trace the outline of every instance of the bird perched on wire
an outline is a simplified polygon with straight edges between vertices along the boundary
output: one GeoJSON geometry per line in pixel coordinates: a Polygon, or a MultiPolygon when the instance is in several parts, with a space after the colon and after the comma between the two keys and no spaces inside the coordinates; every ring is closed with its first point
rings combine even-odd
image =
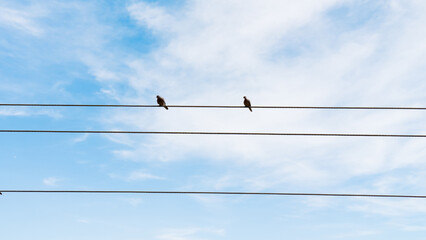
{"type": "Polygon", "coordinates": [[[157,103],[160,104],[158,105],[163,107],[167,110],[168,110],[168,106],[167,108],[166,103],[164,99],[158,95],[156,96],[157,98],[157,103]]]}
{"type": "Polygon", "coordinates": [[[251,104],[250,100],[245,97],[247,96],[242,97],[244,98],[244,106],[248,108],[250,108],[248,109],[252,112],[251,104]]]}

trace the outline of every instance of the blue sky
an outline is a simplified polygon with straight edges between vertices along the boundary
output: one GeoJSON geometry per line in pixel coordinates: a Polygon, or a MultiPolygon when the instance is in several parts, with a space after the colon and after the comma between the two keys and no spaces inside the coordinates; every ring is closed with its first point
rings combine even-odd
{"type": "MultiPolygon", "coordinates": [[[[292,1],[274,0],[100,1],[19,0],[13,1],[0,0],[0,103],[154,104],[157,93],[170,104],[240,105],[245,95],[256,105],[413,106],[425,106],[426,47],[425,40],[426,3],[415,0],[306,0],[292,1]]],[[[423,194],[426,188],[425,139],[322,138],[215,136],[142,136],[116,135],[4,134],[0,136],[0,181],[2,189],[141,190],[330,192],[392,194],[423,194]]],[[[4,239],[107,239],[142,240],[261,239],[397,239],[423,239],[426,234],[426,206],[423,200],[289,197],[130,195],[4,194],[0,199],[0,230],[4,239]]],[[[1,129],[120,130],[327,132],[425,134],[424,123],[426,116],[423,112],[381,111],[329,111],[256,109],[251,113],[245,109],[102,109],[70,108],[23,108],[1,107],[0,112],[1,129]]]]}

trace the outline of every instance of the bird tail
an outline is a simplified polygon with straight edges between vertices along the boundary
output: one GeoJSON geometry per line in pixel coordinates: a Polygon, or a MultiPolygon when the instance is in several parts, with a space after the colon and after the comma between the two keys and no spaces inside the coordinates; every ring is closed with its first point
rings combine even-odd
{"type": "Polygon", "coordinates": [[[163,107],[167,110],[168,110],[168,107],[166,106],[163,107]]]}
{"type": "Polygon", "coordinates": [[[252,108],[250,107],[249,108],[249,109],[252,113],[252,108]]]}

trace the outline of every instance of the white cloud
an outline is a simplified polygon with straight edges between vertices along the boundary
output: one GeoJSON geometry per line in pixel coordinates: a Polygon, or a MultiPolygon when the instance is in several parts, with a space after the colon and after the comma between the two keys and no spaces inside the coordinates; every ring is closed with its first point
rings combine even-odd
{"type": "MultiPolygon", "coordinates": [[[[185,9],[171,10],[143,2],[128,6],[129,14],[144,27],[151,29],[162,38],[163,45],[141,59],[127,61],[134,74],[129,76],[129,85],[142,96],[139,100],[122,95],[121,102],[154,102],[156,93],[161,94],[169,104],[242,104],[242,96],[247,95],[254,105],[400,105],[417,106],[426,100],[423,93],[426,87],[422,80],[425,72],[421,66],[425,59],[426,48],[420,40],[426,31],[418,25],[422,22],[425,4],[415,1],[398,1],[377,3],[384,13],[371,24],[354,28],[337,29],[327,11],[339,7],[351,7],[352,1],[268,1],[260,3],[256,1],[195,1],[188,1],[185,9]],[[286,54],[283,50],[288,48],[298,50],[296,56],[286,54]],[[155,93],[147,96],[146,91],[155,93]]],[[[146,161],[174,161],[192,157],[208,158],[220,164],[233,163],[247,177],[238,177],[238,171],[233,172],[231,179],[243,186],[265,188],[291,183],[304,185],[308,182],[328,186],[338,185],[352,177],[381,173],[404,167],[424,167],[422,160],[426,155],[421,139],[378,139],[311,138],[182,136],[159,136],[122,138],[111,137],[132,147],[134,151],[116,150],[120,157],[146,161]]],[[[178,109],[156,110],[134,113],[118,111],[106,121],[107,125],[150,130],[239,131],[400,133],[418,132],[424,117],[420,112],[369,111],[295,111],[254,109],[253,114],[245,110],[203,110],[193,111],[178,109]]]]}
{"type": "MultiPolygon", "coordinates": [[[[377,1],[382,12],[375,12],[370,20],[373,24],[340,27],[335,24],[346,21],[345,16],[333,19],[327,11],[344,6],[350,8],[355,1],[321,0],[303,0],[297,1],[267,0],[262,2],[255,0],[188,0],[184,8],[170,10],[154,3],[140,2],[128,6],[129,15],[143,28],[148,29],[160,39],[159,44],[150,53],[136,57],[119,55],[103,43],[113,35],[100,24],[87,13],[88,5],[74,7],[73,15],[81,21],[69,21],[79,26],[66,30],[49,28],[56,42],[63,42],[67,53],[76,54],[89,68],[90,73],[103,85],[99,93],[123,103],[155,103],[155,94],[161,94],[169,104],[208,104],[241,105],[244,95],[248,96],[254,105],[391,105],[424,106],[426,101],[424,93],[426,89],[424,64],[426,54],[425,3],[414,0],[377,1]],[[125,88],[116,88],[115,84],[124,84],[125,88]]],[[[187,189],[305,190],[310,189],[330,191],[337,189],[347,192],[349,179],[367,177],[362,187],[353,188],[361,193],[383,193],[420,192],[424,189],[422,173],[426,166],[423,160],[426,156],[425,139],[321,138],[283,137],[155,136],[115,136],[107,138],[124,145],[126,149],[114,149],[113,153],[122,158],[148,162],[205,161],[228,169],[212,175],[198,176],[188,171],[189,180],[199,177],[187,189]],[[401,171],[419,172],[419,176],[403,178],[401,171]]],[[[423,112],[365,111],[299,111],[254,109],[253,114],[246,110],[176,109],[152,109],[137,111],[113,110],[111,115],[104,114],[103,124],[114,129],[222,131],[411,133],[424,133],[424,116],[423,112]]],[[[350,206],[350,210],[392,216],[424,214],[426,210],[420,200],[395,200],[369,199],[357,201],[350,206]]],[[[0,7],[0,25],[13,28],[35,36],[43,36],[46,31],[29,11],[0,7]]],[[[167,229],[156,238],[170,240],[206,239],[205,235],[221,236],[225,233],[222,229],[189,228],[185,229],[167,229]]],[[[165,178],[149,173],[150,169],[132,171],[126,175],[110,176],[127,181],[161,180],[165,178]]],[[[330,207],[329,199],[307,199],[304,203],[313,208],[330,207]]],[[[32,114],[24,110],[2,109],[0,115],[13,116],[25,116],[32,114]]],[[[375,235],[376,231],[360,231],[336,237],[346,238],[375,235]]],[[[217,197],[194,196],[204,202],[213,205],[223,199],[217,197]]],[[[57,186],[59,179],[52,177],[43,179],[45,186],[57,186]]],[[[421,225],[412,225],[405,230],[420,231],[424,229],[421,225]]],[[[140,205],[140,198],[124,200],[135,206],[140,205]]],[[[76,142],[86,140],[84,136],[76,142]]]]}
{"type": "Polygon", "coordinates": [[[143,199],[139,198],[127,198],[125,199],[123,200],[132,206],[135,207],[140,205],[143,201],[143,199]]]}
{"type": "Polygon", "coordinates": [[[360,211],[371,214],[378,214],[380,215],[398,217],[414,215],[424,215],[426,212],[426,208],[424,204],[424,199],[406,199],[402,200],[394,199],[386,200],[388,199],[370,199],[363,201],[363,203],[356,204],[350,207],[351,210],[356,211],[360,211]]]}
{"type": "Polygon", "coordinates": [[[415,225],[405,225],[401,226],[398,227],[401,227],[404,231],[415,232],[420,231],[425,232],[426,230],[426,225],[419,225],[421,226],[415,225]]]}
{"type": "MultiPolygon", "coordinates": [[[[417,1],[379,1],[380,12],[374,13],[370,24],[353,27],[349,24],[343,28],[336,26],[336,22],[345,22],[345,16],[335,19],[327,13],[340,7],[351,8],[355,1],[288,1],[270,0],[265,2],[253,1],[204,1],[190,0],[184,8],[171,10],[156,4],[141,2],[128,6],[129,15],[139,24],[160,38],[160,44],[149,53],[136,58],[123,58],[112,53],[107,56],[85,55],[81,58],[90,68],[93,75],[104,84],[101,93],[123,103],[155,103],[155,95],[161,94],[169,104],[242,104],[242,96],[247,95],[254,105],[351,105],[424,106],[426,85],[423,80],[426,73],[424,67],[426,48],[422,40],[426,35],[426,31],[422,24],[426,19],[424,3],[417,1]],[[124,92],[110,83],[121,83],[130,88],[130,92],[124,92]],[[123,65],[119,67],[114,63],[118,58],[123,65]]],[[[121,158],[150,162],[194,161],[198,158],[229,169],[213,176],[205,175],[186,188],[197,188],[262,190],[267,189],[293,189],[297,191],[311,189],[342,190],[347,193],[346,185],[352,178],[390,174],[389,178],[374,182],[373,186],[354,189],[363,192],[400,193],[409,188],[412,193],[421,189],[413,188],[419,181],[407,181],[407,185],[401,186],[398,170],[415,171],[425,169],[425,141],[420,139],[320,138],[274,137],[157,136],[116,136],[107,138],[124,145],[126,149],[116,149],[112,152],[121,158]]],[[[300,111],[255,109],[252,114],[245,109],[231,110],[214,110],[208,109],[190,110],[170,108],[135,111],[116,110],[103,118],[104,125],[114,129],[225,131],[405,133],[423,133],[424,114],[420,112],[378,111],[300,111]]],[[[415,214],[418,207],[424,213],[419,201],[367,200],[357,202],[349,209],[393,216],[415,214]]],[[[164,178],[148,173],[150,169],[143,169],[116,178],[128,181],[138,181],[164,178]]],[[[160,239],[188,239],[194,231],[161,234],[160,239]]],[[[328,207],[329,202],[321,200],[309,200],[305,203],[313,208],[328,207]]],[[[211,198],[201,200],[218,202],[211,198]]]]}
{"type": "Polygon", "coordinates": [[[126,180],[129,181],[137,181],[153,179],[156,180],[161,180],[164,178],[147,173],[143,170],[136,170],[138,171],[133,171],[127,176],[126,180]]]}
{"type": "Polygon", "coordinates": [[[77,222],[84,224],[88,224],[91,222],[89,220],[85,219],[78,219],[77,222]]]}
{"type": "Polygon", "coordinates": [[[169,27],[174,24],[175,19],[167,13],[163,8],[150,4],[144,2],[140,2],[135,4],[130,5],[127,9],[130,13],[131,17],[137,20],[139,24],[143,25],[153,30],[159,30],[166,31],[171,28],[169,27]]]}
{"type": "Polygon", "coordinates": [[[74,143],[78,143],[86,141],[89,136],[89,134],[83,134],[82,136],[74,138],[73,141],[74,143]]]}
{"type": "Polygon", "coordinates": [[[13,108],[5,107],[7,108],[0,109],[0,116],[14,116],[19,117],[38,116],[47,116],[56,119],[62,118],[63,116],[60,112],[52,110],[34,110],[27,108],[13,108]]]}
{"type": "Polygon", "coordinates": [[[132,181],[154,180],[164,180],[164,178],[159,176],[154,175],[146,172],[146,170],[142,169],[138,169],[140,170],[135,170],[130,172],[130,173],[125,176],[119,175],[114,173],[110,174],[110,177],[120,179],[131,182],[132,181]]]}
{"type": "MultiPolygon", "coordinates": [[[[350,191],[357,192],[376,194],[387,194],[410,195],[421,195],[425,188],[426,172],[421,168],[416,171],[407,171],[407,167],[399,173],[395,173],[391,172],[387,174],[370,181],[365,185],[359,183],[355,188],[350,191]]],[[[349,205],[349,210],[365,212],[367,214],[378,214],[386,216],[405,216],[416,215],[423,216],[426,212],[423,199],[396,198],[386,199],[377,199],[359,198],[356,202],[349,205]]]]}
{"type": "Polygon", "coordinates": [[[0,116],[27,116],[28,114],[28,112],[23,110],[11,109],[1,109],[0,112],[0,116]]]}
{"type": "Polygon", "coordinates": [[[359,238],[362,237],[372,236],[380,234],[380,232],[376,230],[363,230],[365,231],[360,231],[348,233],[336,235],[331,238],[340,239],[359,238]]]}
{"type": "Polygon", "coordinates": [[[55,177],[50,177],[43,179],[43,183],[44,185],[54,187],[52,186],[57,186],[57,185],[60,180],[61,179],[59,179],[55,177]]]}
{"type": "Polygon", "coordinates": [[[163,230],[163,233],[159,234],[156,238],[156,239],[167,240],[195,240],[209,239],[204,237],[206,235],[215,235],[220,236],[224,235],[224,230],[220,229],[202,228],[181,228],[177,229],[167,229],[163,230]]]}
{"type": "Polygon", "coordinates": [[[36,36],[41,36],[44,32],[40,25],[36,21],[39,16],[40,12],[35,12],[35,9],[29,8],[25,10],[21,10],[10,8],[4,6],[0,6],[0,25],[10,27],[24,32],[36,36]]]}

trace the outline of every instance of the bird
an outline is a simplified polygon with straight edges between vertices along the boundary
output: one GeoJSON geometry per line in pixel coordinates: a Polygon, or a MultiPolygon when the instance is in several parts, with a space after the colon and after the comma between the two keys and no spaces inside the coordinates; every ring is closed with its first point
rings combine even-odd
{"type": "Polygon", "coordinates": [[[250,108],[248,109],[252,112],[251,104],[250,100],[245,97],[247,96],[242,97],[244,98],[244,106],[250,108]]]}
{"type": "Polygon", "coordinates": [[[166,103],[164,99],[158,95],[156,96],[157,98],[157,103],[160,104],[158,105],[163,107],[167,110],[168,110],[168,106],[167,108],[166,103]]]}
{"type": "Polygon", "coordinates": [[[0,195],[2,195],[2,192],[0,192],[0,195]]]}

